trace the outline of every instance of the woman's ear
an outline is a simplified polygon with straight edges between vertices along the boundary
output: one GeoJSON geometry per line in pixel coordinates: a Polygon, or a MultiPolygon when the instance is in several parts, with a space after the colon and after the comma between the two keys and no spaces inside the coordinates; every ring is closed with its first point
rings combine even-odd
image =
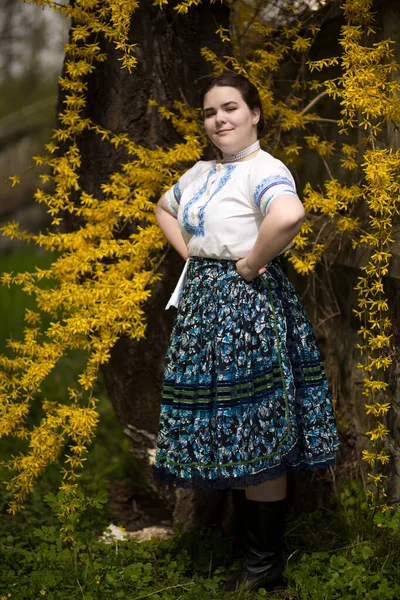
{"type": "Polygon", "coordinates": [[[253,116],[252,123],[253,121],[253,125],[255,125],[259,122],[260,118],[260,110],[257,106],[256,108],[252,109],[253,116]]]}

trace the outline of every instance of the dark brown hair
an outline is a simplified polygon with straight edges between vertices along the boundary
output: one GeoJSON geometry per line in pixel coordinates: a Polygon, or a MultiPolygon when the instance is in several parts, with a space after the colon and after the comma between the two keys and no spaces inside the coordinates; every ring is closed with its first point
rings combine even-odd
{"type": "Polygon", "coordinates": [[[227,86],[235,88],[239,90],[243,99],[251,110],[258,108],[260,111],[260,118],[257,127],[258,138],[262,137],[265,132],[265,121],[261,102],[257,88],[244,76],[230,71],[227,71],[212,80],[203,92],[202,97],[202,104],[204,104],[205,95],[213,88],[219,86],[227,86]]]}

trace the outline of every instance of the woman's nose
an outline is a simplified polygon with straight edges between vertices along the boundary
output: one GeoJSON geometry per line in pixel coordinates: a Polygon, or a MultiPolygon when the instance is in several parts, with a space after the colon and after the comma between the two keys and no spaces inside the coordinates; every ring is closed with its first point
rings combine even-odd
{"type": "Polygon", "coordinates": [[[225,113],[217,113],[215,119],[216,123],[219,124],[224,123],[226,122],[226,118],[224,114],[225,113]]]}

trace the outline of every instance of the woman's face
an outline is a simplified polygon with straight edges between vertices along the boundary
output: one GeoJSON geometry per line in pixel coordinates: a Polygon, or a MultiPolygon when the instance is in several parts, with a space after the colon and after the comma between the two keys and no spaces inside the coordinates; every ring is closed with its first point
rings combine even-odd
{"type": "Polygon", "coordinates": [[[254,143],[257,139],[257,126],[260,116],[260,112],[258,108],[251,110],[244,100],[240,91],[234,87],[224,86],[214,86],[205,96],[203,109],[204,123],[207,135],[212,142],[223,152],[228,154],[232,154],[254,143]]]}

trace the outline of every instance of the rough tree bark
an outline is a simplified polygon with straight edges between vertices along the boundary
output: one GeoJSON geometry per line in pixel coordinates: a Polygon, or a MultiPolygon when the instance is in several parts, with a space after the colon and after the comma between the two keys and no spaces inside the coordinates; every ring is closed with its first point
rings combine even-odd
{"type": "MultiPolygon", "coordinates": [[[[225,49],[215,31],[218,25],[229,27],[229,8],[219,3],[201,5],[187,15],[180,16],[169,6],[161,10],[145,0],[133,16],[128,40],[136,45],[137,66],[130,75],[127,70],[121,70],[117,52],[102,38],[101,43],[108,56],[107,62],[98,64],[96,70],[88,79],[87,117],[116,133],[126,132],[135,141],[151,148],[157,145],[169,145],[181,140],[167,122],[161,120],[156,109],[147,106],[150,98],[171,108],[172,101],[186,99],[191,106],[199,106],[201,90],[209,74],[209,67],[200,54],[201,47],[208,46],[220,56],[225,49]]],[[[147,456],[154,451],[156,434],[158,429],[162,376],[165,356],[175,310],[164,310],[184,263],[172,249],[161,267],[163,278],[154,288],[146,307],[148,325],[146,339],[138,342],[122,338],[113,349],[111,359],[103,370],[107,391],[124,430],[133,439],[133,450],[141,466],[143,477],[148,493],[158,497],[174,512],[174,522],[184,521],[187,527],[197,527],[201,522],[209,524],[220,510],[221,493],[214,493],[210,502],[210,492],[175,492],[154,482],[147,456]]],[[[86,133],[79,137],[78,143],[82,154],[81,183],[82,189],[101,197],[100,187],[126,158],[123,150],[116,150],[90,133],[86,133]]],[[[57,107],[62,108],[60,96],[57,107]]]]}

